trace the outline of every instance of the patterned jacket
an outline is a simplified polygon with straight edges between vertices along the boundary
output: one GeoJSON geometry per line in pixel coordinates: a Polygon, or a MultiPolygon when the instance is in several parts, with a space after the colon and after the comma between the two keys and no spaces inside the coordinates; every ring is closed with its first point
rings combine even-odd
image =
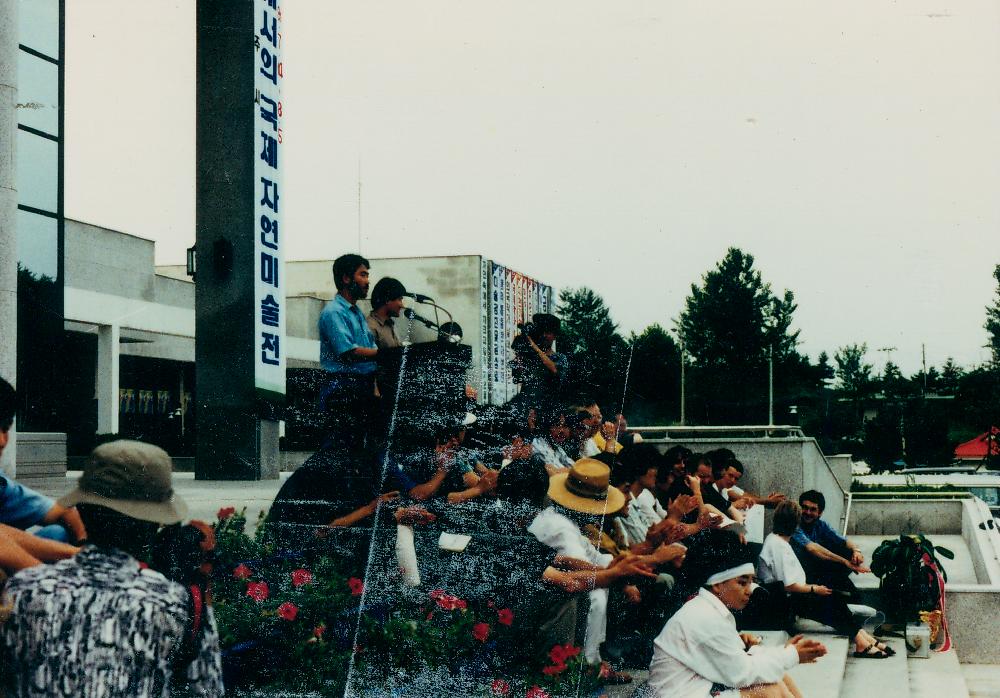
{"type": "Polygon", "coordinates": [[[186,667],[176,666],[185,634],[189,632],[188,590],[157,572],[142,568],[134,558],[119,550],[86,546],[75,558],[23,570],[10,578],[6,591],[13,605],[10,619],[0,629],[8,695],[27,698],[100,696],[104,698],[168,697],[173,689],[186,685],[192,696],[220,696],[224,694],[216,624],[210,608],[205,615],[196,655],[186,667]]]}

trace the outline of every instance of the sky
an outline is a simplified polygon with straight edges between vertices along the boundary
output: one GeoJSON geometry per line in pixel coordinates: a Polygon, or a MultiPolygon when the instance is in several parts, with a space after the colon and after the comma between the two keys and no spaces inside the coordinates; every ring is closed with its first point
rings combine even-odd
{"type": "MultiPolygon", "coordinates": [[[[658,322],[671,329],[693,284],[735,245],[750,253],[774,291],[793,290],[802,351],[813,357],[850,343],[868,343],[869,360],[881,368],[889,346],[905,374],[919,371],[923,344],[929,365],[940,365],[950,356],[966,367],[986,360],[985,307],[994,297],[993,267],[1000,262],[1000,5],[982,0],[846,0],[837,4],[788,0],[669,2],[422,0],[418,3],[330,0],[283,0],[285,259],[330,259],[357,248],[368,257],[480,254],[558,288],[589,286],[602,295],[624,333],[658,322]]],[[[66,216],[155,240],[157,264],[179,264],[195,237],[195,0],[73,0],[67,3],[66,132],[66,216]]]]}

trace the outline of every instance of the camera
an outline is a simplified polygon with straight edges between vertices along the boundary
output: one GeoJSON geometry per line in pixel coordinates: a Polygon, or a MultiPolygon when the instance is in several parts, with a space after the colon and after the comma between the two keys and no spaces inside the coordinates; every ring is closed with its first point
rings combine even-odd
{"type": "Polygon", "coordinates": [[[518,323],[517,328],[519,332],[525,335],[532,335],[535,329],[535,326],[533,322],[527,322],[525,323],[518,323]]]}

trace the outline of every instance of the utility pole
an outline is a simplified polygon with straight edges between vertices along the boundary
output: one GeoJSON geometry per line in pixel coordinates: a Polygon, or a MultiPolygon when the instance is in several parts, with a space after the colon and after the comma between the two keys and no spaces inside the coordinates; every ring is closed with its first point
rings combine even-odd
{"type": "Polygon", "coordinates": [[[928,383],[928,379],[926,357],[926,346],[923,342],[921,346],[922,350],[922,362],[923,384],[923,395],[926,396],[927,389],[928,383]]]}
{"type": "Polygon", "coordinates": [[[773,342],[769,348],[768,362],[769,366],[769,413],[768,422],[769,426],[774,426],[774,399],[773,380],[774,376],[773,371],[773,342]]]}
{"type": "Polygon", "coordinates": [[[681,402],[680,425],[685,427],[686,423],[686,378],[685,374],[686,358],[686,350],[684,344],[681,342],[681,402]]]}

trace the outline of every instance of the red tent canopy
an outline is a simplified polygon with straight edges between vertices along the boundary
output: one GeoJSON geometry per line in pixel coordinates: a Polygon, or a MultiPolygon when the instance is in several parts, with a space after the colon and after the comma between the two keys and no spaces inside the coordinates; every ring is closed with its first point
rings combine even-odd
{"type": "Polygon", "coordinates": [[[955,449],[954,454],[956,458],[969,460],[982,459],[986,457],[988,445],[993,456],[1000,455],[1000,431],[997,427],[993,426],[990,430],[968,441],[958,445],[955,449]]]}

